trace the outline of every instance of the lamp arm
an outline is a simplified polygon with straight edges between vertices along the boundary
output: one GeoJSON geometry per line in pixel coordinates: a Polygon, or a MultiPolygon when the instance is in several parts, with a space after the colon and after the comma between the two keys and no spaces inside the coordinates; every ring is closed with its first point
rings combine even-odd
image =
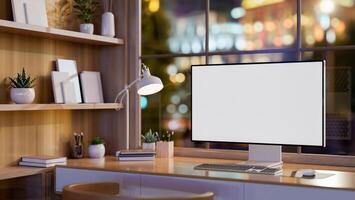
{"type": "Polygon", "coordinates": [[[129,85],[125,86],[125,88],[119,92],[117,94],[115,98],[114,104],[115,103],[117,103],[119,97],[122,95],[120,102],[122,104],[123,99],[125,96],[127,90],[128,90],[141,79],[139,78],[137,78],[137,79],[130,83],[129,85]]]}

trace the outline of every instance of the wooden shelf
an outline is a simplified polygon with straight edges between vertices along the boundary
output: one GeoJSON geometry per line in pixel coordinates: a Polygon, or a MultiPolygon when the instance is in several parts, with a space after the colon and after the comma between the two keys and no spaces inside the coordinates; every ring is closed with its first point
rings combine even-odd
{"type": "Polygon", "coordinates": [[[92,35],[79,32],[65,30],[53,28],[37,26],[10,21],[4,20],[0,20],[0,32],[12,33],[14,34],[29,35],[48,39],[52,39],[61,40],[79,43],[97,45],[120,45],[124,43],[122,39],[114,38],[107,37],[98,35],[92,35]]]}
{"type": "Polygon", "coordinates": [[[123,104],[113,103],[102,103],[88,104],[84,103],[86,104],[0,104],[0,111],[27,111],[48,110],[104,110],[115,109],[119,109],[123,108],[123,104]]]}

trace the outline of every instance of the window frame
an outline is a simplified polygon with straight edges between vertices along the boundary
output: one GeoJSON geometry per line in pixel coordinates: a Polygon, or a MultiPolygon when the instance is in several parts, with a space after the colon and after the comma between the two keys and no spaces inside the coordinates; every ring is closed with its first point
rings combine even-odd
{"type": "MultiPolygon", "coordinates": [[[[307,52],[348,50],[355,50],[355,45],[324,46],[316,47],[302,47],[302,40],[301,25],[302,3],[304,0],[295,0],[296,4],[296,17],[297,21],[296,26],[296,36],[295,43],[293,46],[281,48],[271,48],[267,49],[238,51],[237,50],[227,51],[217,51],[209,52],[209,22],[210,0],[205,0],[205,43],[205,48],[203,53],[188,53],[190,54],[178,53],[156,54],[150,55],[140,55],[138,59],[140,60],[147,59],[170,58],[185,57],[204,56],[206,65],[210,63],[209,59],[211,56],[222,55],[229,55],[260,54],[287,53],[295,53],[298,61],[301,61],[303,53],[307,52]]],[[[316,164],[340,166],[344,166],[355,167],[355,156],[349,155],[349,156],[325,154],[314,154],[302,153],[302,146],[297,146],[297,153],[291,153],[283,152],[283,161],[291,163],[316,164]]],[[[248,152],[243,150],[211,149],[209,148],[209,144],[207,143],[205,148],[175,147],[175,156],[194,157],[229,159],[247,159],[248,152]]],[[[142,30],[139,34],[141,38],[142,30]]],[[[141,17],[141,10],[140,15],[141,17]]]]}

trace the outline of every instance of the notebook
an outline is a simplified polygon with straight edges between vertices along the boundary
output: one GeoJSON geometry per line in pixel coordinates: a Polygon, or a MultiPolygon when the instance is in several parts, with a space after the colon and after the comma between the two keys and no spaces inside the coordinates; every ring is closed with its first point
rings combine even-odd
{"type": "Polygon", "coordinates": [[[66,162],[67,160],[67,158],[66,157],[50,156],[23,156],[21,159],[22,162],[40,163],[45,164],[58,163],[62,162],[66,162]]]}

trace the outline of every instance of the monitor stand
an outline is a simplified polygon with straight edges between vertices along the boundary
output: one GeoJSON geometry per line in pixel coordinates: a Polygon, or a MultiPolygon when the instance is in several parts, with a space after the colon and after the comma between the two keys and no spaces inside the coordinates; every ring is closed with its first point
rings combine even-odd
{"type": "Polygon", "coordinates": [[[267,145],[249,145],[249,151],[248,160],[243,164],[250,165],[255,165],[274,168],[281,168],[283,163],[282,160],[282,151],[281,146],[267,145]]]}

